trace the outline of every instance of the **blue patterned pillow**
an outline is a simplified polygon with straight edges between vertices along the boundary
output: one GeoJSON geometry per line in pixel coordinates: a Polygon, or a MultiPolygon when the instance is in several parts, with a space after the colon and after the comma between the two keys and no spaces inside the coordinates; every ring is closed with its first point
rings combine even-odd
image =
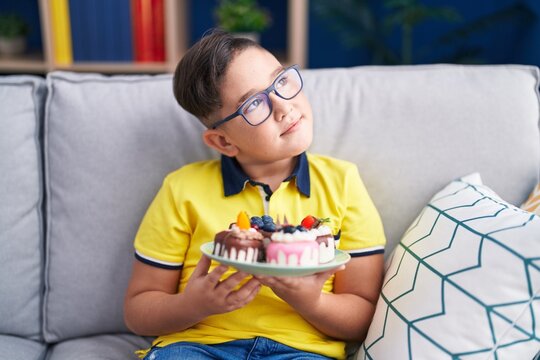
{"type": "Polygon", "coordinates": [[[540,347],[540,217],[509,204],[482,183],[477,173],[449,184],[433,198],[410,227],[386,263],[386,275],[374,318],[366,339],[356,359],[532,359],[540,347]]]}

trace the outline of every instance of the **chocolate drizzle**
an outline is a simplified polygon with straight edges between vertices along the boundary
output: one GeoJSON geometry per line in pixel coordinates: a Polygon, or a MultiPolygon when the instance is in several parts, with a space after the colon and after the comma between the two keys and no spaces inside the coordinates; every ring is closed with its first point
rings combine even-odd
{"type": "Polygon", "coordinates": [[[315,238],[317,239],[315,239],[318,244],[324,243],[327,247],[330,245],[330,240],[332,240],[332,235],[320,235],[315,238]]]}
{"type": "Polygon", "coordinates": [[[214,241],[214,245],[213,254],[216,255],[222,256],[223,255],[225,239],[230,232],[230,230],[223,230],[225,231],[218,232],[215,236],[214,241]]]}

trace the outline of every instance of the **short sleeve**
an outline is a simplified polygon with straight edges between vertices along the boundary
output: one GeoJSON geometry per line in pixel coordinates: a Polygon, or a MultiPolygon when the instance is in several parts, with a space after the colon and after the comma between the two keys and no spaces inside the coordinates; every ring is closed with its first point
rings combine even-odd
{"type": "Polygon", "coordinates": [[[366,189],[361,179],[356,166],[353,165],[347,169],[344,179],[344,202],[346,205],[344,215],[341,226],[340,240],[339,245],[340,249],[347,251],[353,257],[364,256],[379,253],[383,253],[386,242],[383,226],[379,214],[366,189]]]}
{"type": "Polygon", "coordinates": [[[190,231],[185,220],[178,211],[178,201],[175,197],[172,189],[170,177],[166,177],[156,196],[149,207],[141,223],[134,242],[135,250],[135,257],[139,260],[147,264],[167,269],[181,269],[190,240],[190,231]]]}

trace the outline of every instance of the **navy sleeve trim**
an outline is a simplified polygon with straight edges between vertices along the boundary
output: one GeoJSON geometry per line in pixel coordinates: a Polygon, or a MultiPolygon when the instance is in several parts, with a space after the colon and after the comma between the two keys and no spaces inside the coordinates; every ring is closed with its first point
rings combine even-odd
{"type": "Polygon", "coordinates": [[[351,257],[352,258],[362,257],[377,254],[384,254],[384,249],[378,249],[369,251],[364,252],[354,253],[349,253],[349,254],[351,257]]]}
{"type": "Polygon", "coordinates": [[[142,256],[136,252],[135,253],[135,258],[145,264],[156,267],[169,270],[180,270],[183,268],[183,264],[174,265],[172,264],[168,264],[163,262],[159,262],[156,260],[152,260],[148,258],[142,256]]]}

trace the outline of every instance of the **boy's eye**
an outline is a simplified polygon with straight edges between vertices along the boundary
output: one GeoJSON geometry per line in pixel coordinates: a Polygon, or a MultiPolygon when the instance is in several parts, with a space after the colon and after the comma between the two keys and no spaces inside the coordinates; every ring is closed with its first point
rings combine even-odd
{"type": "Polygon", "coordinates": [[[249,114],[249,113],[254,111],[263,103],[262,99],[258,98],[254,98],[250,103],[248,103],[244,109],[244,113],[249,114]]]}
{"type": "Polygon", "coordinates": [[[279,79],[278,80],[276,83],[276,88],[279,88],[287,85],[288,81],[288,77],[284,76],[279,79]]]}

